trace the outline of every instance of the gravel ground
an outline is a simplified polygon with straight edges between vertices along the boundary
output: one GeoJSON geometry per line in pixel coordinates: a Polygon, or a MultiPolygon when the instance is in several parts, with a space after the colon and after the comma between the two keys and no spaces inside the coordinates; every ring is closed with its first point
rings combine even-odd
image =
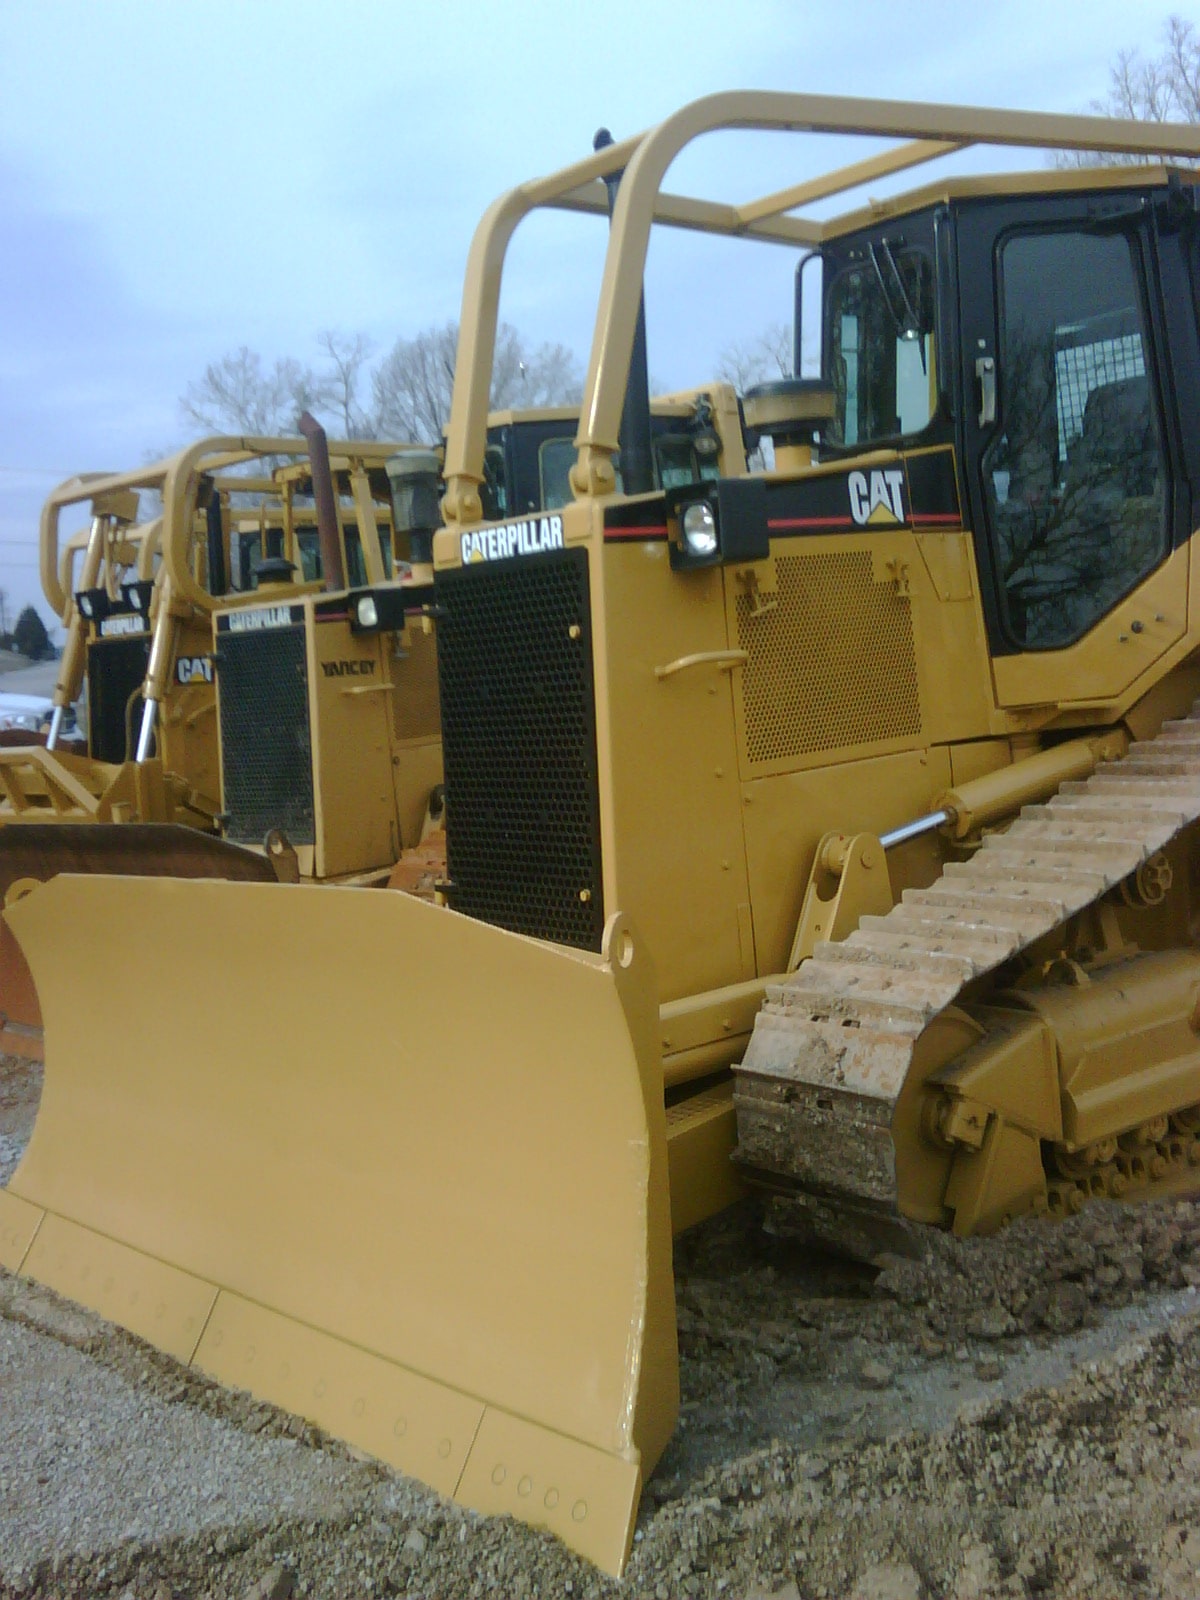
{"type": "MultiPolygon", "coordinates": [[[[1180,1200],[1153,1205],[1091,1208],[1065,1225],[1026,1222],[993,1241],[931,1239],[925,1259],[872,1271],[764,1234],[754,1207],[741,1207],[681,1240],[676,1256],[683,1406],[680,1430],[646,1491],[627,1578],[615,1585],[535,1531],[465,1512],[284,1414],[219,1388],[48,1292],[0,1273],[0,1596],[245,1597],[399,1595],[441,1600],[470,1596],[617,1597],[725,1596],[727,1600],[983,1600],[988,1597],[1200,1597],[1200,1204],[1180,1200]]],[[[0,1059],[0,1180],[23,1147],[36,1105],[37,1071],[0,1059]]]]}
{"type": "Polygon", "coordinates": [[[0,1186],[7,1184],[29,1137],[35,1117],[42,1084],[42,1069],[40,1064],[26,1062],[0,1054],[0,1186]]]}

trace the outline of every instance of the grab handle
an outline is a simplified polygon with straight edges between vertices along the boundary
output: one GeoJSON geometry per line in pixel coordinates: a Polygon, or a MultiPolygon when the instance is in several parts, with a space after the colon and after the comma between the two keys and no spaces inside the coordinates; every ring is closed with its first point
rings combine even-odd
{"type": "Polygon", "coordinates": [[[716,665],[722,670],[730,670],[748,661],[748,653],[744,650],[735,650],[731,649],[696,653],[680,657],[665,665],[655,666],[655,677],[661,680],[685,670],[704,665],[716,665]]]}

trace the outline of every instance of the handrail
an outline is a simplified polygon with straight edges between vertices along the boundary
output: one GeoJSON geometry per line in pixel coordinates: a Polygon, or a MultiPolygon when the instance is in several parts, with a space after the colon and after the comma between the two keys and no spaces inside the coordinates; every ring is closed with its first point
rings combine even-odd
{"type": "Polygon", "coordinates": [[[654,666],[655,677],[661,681],[683,671],[706,665],[713,665],[722,670],[731,670],[748,662],[748,652],[742,649],[726,649],[692,653],[677,658],[666,664],[654,666]]]}

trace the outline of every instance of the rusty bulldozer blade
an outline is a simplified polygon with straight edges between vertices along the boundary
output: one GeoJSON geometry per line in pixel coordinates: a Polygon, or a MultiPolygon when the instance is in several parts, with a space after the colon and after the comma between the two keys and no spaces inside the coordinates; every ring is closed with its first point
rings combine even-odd
{"type": "Polygon", "coordinates": [[[136,825],[73,824],[33,824],[0,829],[0,899],[6,899],[13,885],[23,879],[43,881],[62,873],[84,874],[97,873],[178,878],[209,877],[247,881],[273,882],[276,875],[270,863],[258,853],[179,824],[140,823],[136,825]]]}
{"type": "MultiPolygon", "coordinates": [[[[179,824],[144,823],[136,825],[34,822],[0,827],[0,906],[16,901],[29,888],[62,873],[100,872],[184,878],[215,877],[245,881],[274,881],[277,875],[269,860],[255,852],[179,824]]],[[[40,1061],[43,1055],[43,1027],[37,992],[21,949],[0,912],[0,1051],[40,1061]]]]}
{"type": "Polygon", "coordinates": [[[678,1398],[664,1118],[653,971],[624,919],[610,918],[602,957],[546,946],[387,890],[62,875],[28,894],[6,914],[36,979],[45,1021],[47,1070],[40,1114],[26,1155],[0,1203],[0,1264],[53,1287],[220,1380],[298,1413],[469,1506],[543,1525],[607,1571],[619,1573],[628,1552],[641,1484],[671,1434],[678,1398]],[[115,986],[104,949],[119,949],[131,980],[115,986]]]}

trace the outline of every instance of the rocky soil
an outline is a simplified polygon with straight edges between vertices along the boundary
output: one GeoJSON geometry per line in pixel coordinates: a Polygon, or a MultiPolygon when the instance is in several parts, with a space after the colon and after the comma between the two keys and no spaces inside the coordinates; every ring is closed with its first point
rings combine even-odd
{"type": "MultiPolygon", "coordinates": [[[[987,1597],[1200,1597],[1200,1204],[1181,1200],[1125,1207],[1094,1206],[1066,1224],[1022,1223],[995,1241],[931,1240],[924,1259],[870,1271],[766,1235],[749,1204],[681,1240],[676,1259],[684,1411],[677,1435],[645,1494],[629,1572],[621,1585],[601,1577],[544,1535],[463,1511],[282,1413],[221,1389],[40,1288],[0,1274],[0,1596],[212,1597],[401,1596],[626,1597],[724,1596],[726,1600],[983,1600],[987,1597]]],[[[0,1182],[9,1175],[30,1130],[38,1089],[36,1070],[0,1060],[0,1182]]]]}

